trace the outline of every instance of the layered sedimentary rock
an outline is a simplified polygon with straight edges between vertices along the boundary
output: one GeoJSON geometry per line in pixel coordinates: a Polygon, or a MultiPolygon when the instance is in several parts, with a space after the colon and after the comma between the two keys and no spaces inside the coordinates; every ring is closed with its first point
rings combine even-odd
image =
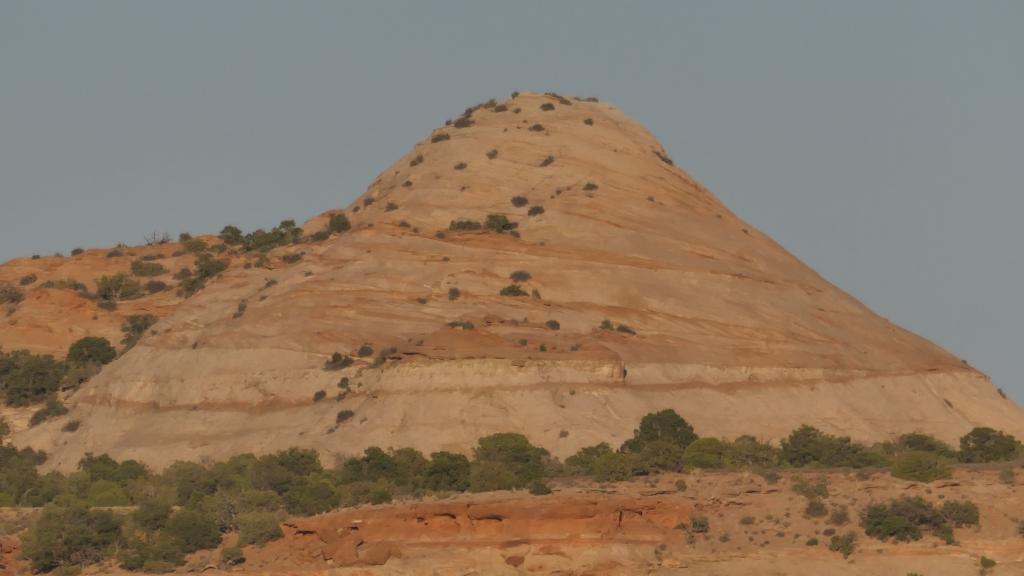
{"type": "MultiPolygon", "coordinates": [[[[177,459],[221,458],[243,451],[265,452],[295,446],[315,447],[325,456],[353,454],[370,445],[467,451],[482,434],[517,430],[561,457],[589,444],[627,439],[643,414],[671,407],[691,421],[700,435],[778,439],[803,422],[870,442],[910,431],[928,432],[950,441],[979,424],[1024,436],[1022,409],[1000,395],[986,377],[936,345],[879,317],[728,210],[717,198],[674,164],[653,136],[610,104],[525,93],[497,105],[481,107],[432,133],[386,169],[345,212],[353,229],[325,240],[275,249],[264,262],[227,251],[230,267],[192,298],[151,302],[162,318],[150,334],[68,399],[70,415],[19,434],[16,441],[49,450],[53,467],[71,468],[86,451],[142,460],[159,468],[177,459]],[[323,368],[334,352],[354,358],[353,364],[334,371],[323,368]],[[73,435],[59,431],[68,418],[83,422],[73,435]],[[363,344],[374,352],[359,358],[363,344]]],[[[32,343],[28,332],[8,323],[0,333],[5,350],[32,343]]],[[[68,325],[51,323],[76,335],[91,331],[84,313],[68,325]]],[[[309,232],[322,229],[332,212],[306,223],[309,232]]],[[[29,315],[36,304],[26,301],[17,315],[29,315]]]]}

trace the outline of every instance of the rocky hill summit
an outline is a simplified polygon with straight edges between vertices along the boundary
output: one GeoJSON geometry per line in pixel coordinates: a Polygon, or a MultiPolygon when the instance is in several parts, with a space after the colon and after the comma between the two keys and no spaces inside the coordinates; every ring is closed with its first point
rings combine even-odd
{"type": "Polygon", "coordinates": [[[108,453],[117,459],[136,458],[158,468],[177,460],[221,459],[236,453],[312,446],[324,457],[355,454],[370,446],[466,451],[483,435],[516,430],[560,457],[596,442],[626,440],[643,414],[670,407],[685,417],[702,436],[781,438],[802,423],[870,442],[917,430],[951,442],[975,426],[990,426],[1024,437],[1024,411],[1000,394],[985,376],[942,349],[872,313],[737,216],[675,164],[652,135],[608,103],[526,92],[477,106],[433,132],[382,173],[350,207],[313,218],[300,229],[284,224],[273,232],[295,236],[264,251],[242,242],[233,229],[186,243],[158,242],[114,255],[96,249],[67,257],[21,258],[0,266],[0,285],[15,286],[33,275],[17,302],[8,303],[0,334],[0,347],[58,354],[83,334],[119,340],[125,317],[145,311],[159,319],[134,346],[65,399],[71,413],[16,433],[15,442],[50,452],[49,466],[71,469],[85,453],[108,453]],[[134,262],[162,262],[164,288],[109,306],[63,279],[90,286],[104,275],[133,272],[134,262]]]}

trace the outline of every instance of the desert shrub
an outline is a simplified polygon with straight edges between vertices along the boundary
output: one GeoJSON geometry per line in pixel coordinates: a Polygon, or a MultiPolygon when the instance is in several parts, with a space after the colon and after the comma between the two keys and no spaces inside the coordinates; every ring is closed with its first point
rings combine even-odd
{"type": "Polygon", "coordinates": [[[527,197],[520,195],[511,197],[511,203],[516,207],[521,207],[526,206],[529,202],[527,197]]]}
{"type": "Polygon", "coordinates": [[[326,391],[324,390],[319,390],[314,393],[313,398],[313,402],[319,402],[326,398],[326,391]]]}
{"type": "Polygon", "coordinates": [[[72,256],[76,256],[81,254],[84,253],[84,249],[77,247],[71,250],[71,254],[72,256]]]}
{"type": "Polygon", "coordinates": [[[468,165],[464,162],[459,162],[455,164],[453,168],[456,170],[464,170],[467,166],[468,165]]]}
{"type": "Polygon", "coordinates": [[[635,330],[629,326],[624,324],[619,324],[615,327],[617,332],[633,335],[637,334],[635,330]]]}
{"type": "Polygon", "coordinates": [[[552,103],[548,102],[544,102],[539,108],[543,111],[550,111],[555,109],[555,107],[552,103]]]}
{"type": "Polygon", "coordinates": [[[222,537],[215,521],[210,517],[195,510],[184,508],[173,513],[161,531],[161,536],[166,537],[177,544],[181,551],[187,554],[198,550],[214,548],[219,545],[222,537]]]}
{"type": "Polygon", "coordinates": [[[792,488],[794,492],[809,499],[819,498],[820,499],[829,497],[828,482],[826,477],[822,476],[811,482],[805,478],[798,478],[793,481],[792,488]]]}
{"type": "Polygon", "coordinates": [[[142,291],[140,283],[123,273],[119,273],[112,276],[102,276],[96,282],[96,293],[99,298],[110,301],[126,300],[138,297],[142,295],[142,291]]]}
{"type": "Polygon", "coordinates": [[[811,537],[805,541],[805,545],[808,546],[817,546],[819,543],[818,539],[814,537],[811,537]]]}
{"type": "Polygon", "coordinates": [[[449,230],[456,231],[470,231],[482,229],[482,224],[476,221],[465,219],[458,219],[450,222],[449,226],[449,230]]]}
{"type": "Polygon", "coordinates": [[[457,300],[461,295],[459,288],[455,287],[451,287],[448,291],[448,299],[451,301],[457,300]]]}
{"type": "Polygon", "coordinates": [[[983,555],[980,559],[979,563],[982,575],[986,573],[997,565],[997,562],[994,560],[983,555]]]}
{"type": "Polygon", "coordinates": [[[22,276],[19,280],[19,285],[26,286],[36,282],[38,278],[36,274],[27,274],[29,275],[22,276]]]}
{"type": "Polygon", "coordinates": [[[788,438],[783,440],[781,454],[784,461],[794,466],[800,467],[814,465],[832,467],[863,467],[883,464],[884,460],[878,455],[870,452],[862,445],[852,442],[849,437],[832,436],[808,425],[803,425],[791,433],[788,438]]]}
{"type": "Polygon", "coordinates": [[[585,118],[583,121],[585,125],[591,126],[595,123],[594,122],[592,118],[585,118]]]}
{"type": "Polygon", "coordinates": [[[110,549],[117,540],[120,532],[120,521],[111,512],[90,510],[85,505],[72,505],[66,506],[48,505],[22,538],[22,555],[31,562],[34,571],[47,572],[62,566],[95,564],[109,556],[110,549]]]}
{"type": "Polygon", "coordinates": [[[158,321],[157,317],[151,314],[135,314],[127,317],[121,326],[121,330],[124,336],[121,342],[127,350],[134,346],[143,335],[158,321]]]}
{"type": "Polygon", "coordinates": [[[529,281],[531,278],[531,274],[524,270],[518,270],[511,273],[509,277],[513,282],[520,283],[529,281]]]}
{"type": "MultiPolygon", "coordinates": [[[[545,477],[549,456],[545,449],[532,445],[525,436],[515,433],[498,433],[478,439],[478,444],[474,451],[474,465],[478,464],[487,465],[492,469],[499,466],[504,468],[512,475],[514,488],[524,487],[545,477]]],[[[480,486],[470,487],[474,490],[480,486]]]]}
{"type": "Polygon", "coordinates": [[[432,143],[436,143],[448,140],[450,139],[450,135],[446,133],[442,132],[436,134],[432,136],[430,142],[432,143]]]}
{"type": "Polygon", "coordinates": [[[608,319],[604,319],[598,327],[602,330],[614,330],[614,324],[608,319]]]}
{"type": "Polygon", "coordinates": [[[674,165],[674,161],[663,152],[655,149],[654,153],[661,161],[671,166],[674,165]]]}
{"type": "Polygon", "coordinates": [[[892,500],[888,503],[875,503],[868,506],[861,514],[861,524],[867,535],[880,540],[908,541],[919,540],[922,536],[922,529],[929,529],[933,534],[946,536],[949,531],[947,520],[940,511],[922,498],[904,496],[892,500]]]}
{"type": "Polygon", "coordinates": [[[922,482],[931,482],[938,479],[952,478],[952,467],[947,459],[933,452],[916,452],[912,451],[901,454],[894,459],[890,473],[895,477],[907,480],[922,482]]]}
{"type": "Polygon", "coordinates": [[[943,503],[940,509],[942,516],[955,527],[972,526],[978,525],[980,521],[980,513],[977,505],[970,501],[966,500],[948,500],[943,503]]]}
{"type": "Polygon", "coordinates": [[[246,561],[241,547],[237,546],[233,546],[222,549],[221,554],[221,562],[224,566],[229,567],[236,566],[242,564],[246,561]]]}
{"type": "Polygon", "coordinates": [[[499,295],[504,296],[523,297],[529,295],[516,284],[512,284],[503,288],[499,291],[499,295]]]}
{"type": "Polygon", "coordinates": [[[956,458],[956,452],[948,445],[932,436],[921,433],[911,433],[900,436],[894,444],[892,452],[897,454],[908,451],[933,453],[948,458],[956,458]]]}
{"type": "Polygon", "coordinates": [[[336,424],[340,424],[354,417],[354,412],[346,409],[347,410],[342,410],[337,413],[336,418],[336,424]]]}
{"type": "Polygon", "coordinates": [[[512,490],[523,486],[512,469],[500,462],[473,462],[471,466],[469,491],[474,492],[485,492],[503,490],[512,490]]]}
{"type": "Polygon", "coordinates": [[[692,426],[681,417],[673,410],[667,409],[656,413],[647,414],[642,419],[639,428],[635,430],[633,438],[625,442],[622,447],[622,451],[636,453],[641,451],[646,444],[656,441],[664,441],[685,448],[697,438],[692,426]]]}
{"type": "Polygon", "coordinates": [[[33,427],[49,419],[61,416],[68,413],[68,409],[54,396],[49,396],[46,400],[44,406],[32,414],[28,424],[33,427]]]}
{"type": "Polygon", "coordinates": [[[1024,448],[1018,440],[1012,435],[986,427],[976,427],[960,439],[960,459],[964,462],[973,463],[1003,461],[1009,461],[1014,459],[1024,452],[1024,448]]]}
{"type": "Polygon", "coordinates": [[[341,213],[331,215],[328,225],[328,230],[332,233],[343,233],[351,229],[351,224],[346,215],[341,213]]]}
{"type": "Polygon", "coordinates": [[[698,515],[692,518],[690,524],[690,531],[694,533],[706,533],[710,531],[710,520],[705,516],[698,515]]]}
{"type": "Polygon", "coordinates": [[[499,233],[503,233],[514,229],[519,225],[511,221],[510,222],[506,216],[499,214],[489,214],[486,218],[484,225],[485,228],[499,233]]]}
{"type": "Polygon", "coordinates": [[[421,154],[416,154],[418,155],[411,160],[410,159],[409,165],[410,167],[414,167],[422,163],[424,159],[423,155],[421,154]]]}
{"type": "Polygon", "coordinates": [[[808,500],[807,504],[804,511],[804,516],[811,518],[818,518],[828,515],[828,511],[826,506],[823,501],[817,498],[813,498],[808,500]]]}
{"type": "Polygon", "coordinates": [[[551,330],[560,330],[560,323],[556,320],[549,320],[545,322],[546,329],[547,328],[551,330]]]}
{"type": "Polygon", "coordinates": [[[330,231],[326,229],[320,230],[314,233],[310,236],[310,240],[314,242],[321,242],[328,239],[330,236],[330,231]]]}
{"type": "Polygon", "coordinates": [[[283,537],[279,522],[279,514],[272,512],[247,512],[238,515],[237,520],[239,532],[238,546],[259,545],[283,537]]]}
{"type": "Polygon", "coordinates": [[[363,344],[356,350],[356,355],[360,357],[367,357],[373,355],[374,349],[368,344],[363,344]]]}
{"type": "Polygon", "coordinates": [[[727,464],[728,445],[724,442],[715,438],[697,438],[687,445],[683,454],[683,461],[688,466],[700,468],[721,468],[727,464]]]}
{"type": "Polygon", "coordinates": [[[838,507],[833,507],[827,521],[828,524],[839,526],[844,525],[849,522],[849,513],[846,506],[840,506],[838,507]]]}
{"type": "Polygon", "coordinates": [[[206,241],[198,238],[190,238],[183,242],[183,249],[189,253],[202,253],[209,249],[206,241]]]}
{"type": "Polygon", "coordinates": [[[143,286],[147,293],[152,294],[164,291],[168,288],[168,284],[162,281],[156,280],[150,280],[143,286]]]}
{"type": "Polygon", "coordinates": [[[5,403],[15,407],[23,407],[39,402],[57,391],[66,372],[65,363],[55,360],[51,355],[33,355],[26,351],[16,351],[8,354],[0,351],[0,390],[2,390],[5,403]]]}
{"type": "Polygon", "coordinates": [[[545,130],[545,129],[542,124],[536,123],[529,127],[529,130],[532,131],[537,132],[541,132],[545,130]]]}
{"type": "MultiPolygon", "coordinates": [[[[124,256],[124,252],[119,248],[115,248],[107,252],[106,255],[107,258],[115,258],[124,256]]],[[[38,256],[34,256],[33,259],[39,258],[38,256]]]]}
{"type": "Polygon", "coordinates": [[[606,442],[595,446],[585,447],[566,460],[566,466],[572,473],[584,474],[599,482],[610,482],[628,480],[641,468],[640,459],[638,455],[612,451],[606,442]]]}
{"type": "Polygon", "coordinates": [[[761,442],[752,436],[744,435],[736,438],[733,442],[729,443],[726,458],[728,465],[749,468],[765,469],[778,466],[782,461],[778,449],[770,444],[761,442]]]}
{"type": "Polygon", "coordinates": [[[551,488],[545,483],[541,481],[535,481],[530,487],[529,491],[531,495],[547,495],[552,493],[551,488]]]}
{"type": "Polygon", "coordinates": [[[854,552],[856,544],[856,533],[851,531],[840,535],[838,534],[832,535],[829,545],[829,550],[840,553],[842,554],[844,558],[848,557],[854,552]]]}
{"type": "Polygon", "coordinates": [[[156,276],[164,274],[168,271],[160,263],[154,262],[149,262],[141,260],[134,260],[131,264],[131,271],[133,275],[141,277],[156,276]]]}
{"type": "Polygon", "coordinates": [[[535,216],[543,214],[546,210],[542,207],[544,206],[536,205],[531,207],[528,211],[528,216],[535,216]]]}
{"type": "Polygon", "coordinates": [[[341,354],[336,351],[326,363],[325,361],[324,370],[340,370],[352,365],[354,361],[350,356],[341,354]]]}
{"type": "Polygon", "coordinates": [[[540,163],[540,167],[546,167],[552,164],[555,160],[554,156],[549,155],[540,163]]]}
{"type": "Polygon", "coordinates": [[[437,491],[449,491],[462,492],[469,489],[470,483],[471,464],[468,458],[461,454],[442,451],[431,454],[431,458],[424,472],[424,484],[427,489],[437,491]]]}
{"type": "Polygon", "coordinates": [[[93,482],[89,486],[85,500],[92,506],[97,507],[103,507],[126,506],[130,505],[131,501],[125,489],[117,483],[111,480],[101,479],[93,482]]]}
{"type": "Polygon", "coordinates": [[[498,155],[498,151],[495,149],[491,149],[486,153],[486,157],[491,160],[495,159],[498,155]]]}
{"type": "Polygon", "coordinates": [[[685,450],[679,445],[664,441],[654,441],[646,444],[638,454],[639,458],[637,469],[644,472],[666,471],[671,472],[678,472],[683,471],[687,464],[685,450]]]}
{"type": "Polygon", "coordinates": [[[1010,486],[1014,485],[1015,481],[1015,474],[1013,469],[1009,468],[1006,468],[999,471],[999,481],[1010,486]]]}
{"type": "Polygon", "coordinates": [[[107,339],[102,337],[88,336],[75,341],[69,348],[67,355],[67,361],[72,363],[83,364],[91,363],[102,364],[100,365],[109,363],[115,359],[117,355],[116,351],[107,339]]]}
{"type": "Polygon", "coordinates": [[[81,293],[87,293],[87,287],[80,282],[71,278],[66,278],[59,280],[50,280],[43,282],[40,286],[40,288],[49,289],[69,289],[81,293]]]}
{"type": "Polygon", "coordinates": [[[753,525],[755,522],[755,518],[752,516],[746,515],[748,516],[743,516],[740,521],[740,524],[745,525],[753,525]]]}
{"type": "Polygon", "coordinates": [[[170,517],[173,510],[170,502],[157,498],[146,498],[139,502],[136,509],[131,514],[132,519],[141,527],[150,532],[154,532],[162,528],[167,522],[170,517]]]}
{"type": "Polygon", "coordinates": [[[596,183],[588,181],[584,186],[583,189],[585,191],[590,191],[597,190],[599,186],[596,183]]]}

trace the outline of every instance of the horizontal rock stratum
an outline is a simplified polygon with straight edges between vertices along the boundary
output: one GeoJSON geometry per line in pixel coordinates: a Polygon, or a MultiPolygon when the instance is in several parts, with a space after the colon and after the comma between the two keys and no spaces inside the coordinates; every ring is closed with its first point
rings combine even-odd
{"type": "MultiPolygon", "coordinates": [[[[353,228],[322,241],[277,248],[265,259],[231,250],[222,255],[231,265],[204,289],[185,300],[166,293],[127,304],[127,311],[143,309],[162,317],[150,334],[67,399],[71,414],[17,434],[15,441],[51,452],[49,465],[70,469],[86,451],[139,459],[159,468],[172,462],[304,446],[318,449],[326,461],[373,446],[467,451],[481,435],[517,430],[561,457],[600,441],[622,442],[646,413],[672,407],[704,436],[779,438],[804,423],[869,442],[921,430],[951,442],[974,426],[986,425],[1024,437],[1024,411],[1001,395],[985,376],[937,346],[879,317],[728,210],[716,197],[675,165],[652,135],[610,104],[527,93],[476,109],[429,135],[378,177],[345,212],[353,228]],[[515,230],[449,229],[453,221],[485,222],[490,215],[505,216],[515,230]],[[336,352],[356,358],[352,366],[328,372],[323,364],[336,352]],[[60,431],[69,418],[82,421],[74,435],[60,431]],[[372,356],[355,356],[364,343],[374,349],[372,356]],[[500,295],[512,283],[525,295],[500,295]],[[302,252],[301,260],[288,264],[281,256],[302,252]],[[518,270],[529,279],[509,279],[518,270]]],[[[0,346],[57,352],[87,332],[115,338],[123,311],[106,312],[64,290],[33,290],[0,330],[0,346]]],[[[36,272],[41,279],[61,277],[82,258],[89,273],[124,264],[91,250],[71,258],[16,259],[0,268],[0,282],[36,272]]],[[[308,221],[306,231],[320,230],[334,211],[308,221]]],[[[176,244],[138,248],[138,253],[175,252],[176,244]]]]}

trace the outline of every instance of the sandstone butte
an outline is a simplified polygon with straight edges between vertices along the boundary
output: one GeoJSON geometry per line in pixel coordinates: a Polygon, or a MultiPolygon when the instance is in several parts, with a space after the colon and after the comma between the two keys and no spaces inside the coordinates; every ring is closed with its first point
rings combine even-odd
{"type": "MultiPolygon", "coordinates": [[[[158,253],[170,272],[193,263],[176,242],[123,249],[125,256],[108,258],[108,250],[89,250],[74,256],[15,259],[0,266],[0,282],[15,283],[25,275],[36,274],[23,302],[5,311],[0,347],[60,355],[79,337],[98,334],[118,343],[124,316],[145,311],[161,319],[139,343],[66,399],[70,414],[28,429],[24,410],[3,409],[17,430],[13,442],[50,452],[47,466],[70,470],[86,452],[138,459],[158,469],[176,460],[222,459],[239,452],[263,453],[295,446],[317,448],[326,463],[372,446],[468,451],[480,435],[517,430],[561,458],[597,441],[616,444],[629,437],[644,413],[674,408],[702,435],[732,438],[745,433],[776,441],[803,423],[862,441],[879,441],[917,430],[952,442],[974,426],[990,426],[1024,437],[1024,410],[1000,394],[987,377],[943,349],[873,313],[725,207],[715,196],[672,162],[654,136],[610,104],[524,93],[437,129],[381,174],[345,212],[353,229],[328,239],[276,248],[265,259],[232,248],[220,256],[231,264],[203,290],[184,300],[173,289],[127,302],[110,312],[70,290],[37,287],[46,281],[73,278],[91,287],[98,276],[127,270],[132,259],[158,253]],[[448,231],[454,220],[483,221],[495,213],[517,224],[515,234],[481,230],[448,231]],[[365,343],[376,351],[340,371],[323,368],[333,352],[352,355],[365,343]],[[522,296],[500,296],[515,271],[528,271],[522,296]],[[60,431],[72,418],[82,423],[75,434],[60,431]],[[635,332],[601,329],[604,319],[635,332]],[[281,257],[302,252],[301,260],[289,264],[281,257]],[[474,329],[451,327],[453,321],[472,322],[474,329]]],[[[333,210],[305,223],[308,234],[323,228],[333,210]]]]}

